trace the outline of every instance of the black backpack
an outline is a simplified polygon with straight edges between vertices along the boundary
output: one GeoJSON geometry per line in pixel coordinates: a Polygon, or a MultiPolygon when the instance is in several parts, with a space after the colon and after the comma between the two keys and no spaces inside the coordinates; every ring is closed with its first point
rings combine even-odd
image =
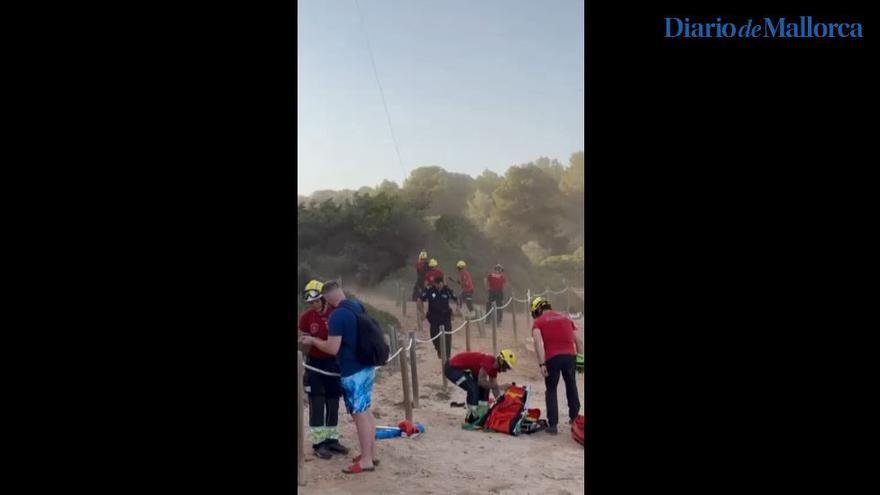
{"type": "Polygon", "coordinates": [[[362,312],[358,312],[352,311],[356,318],[358,335],[356,345],[355,354],[358,360],[362,365],[369,366],[384,366],[390,355],[390,350],[388,345],[385,341],[384,334],[378,322],[362,308],[362,312]]]}

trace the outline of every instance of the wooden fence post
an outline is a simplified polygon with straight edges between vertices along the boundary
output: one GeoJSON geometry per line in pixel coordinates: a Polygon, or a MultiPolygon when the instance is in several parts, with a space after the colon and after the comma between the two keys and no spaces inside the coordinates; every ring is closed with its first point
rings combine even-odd
{"type": "Polygon", "coordinates": [[[304,376],[303,355],[302,351],[298,351],[297,381],[296,388],[298,390],[297,397],[297,414],[298,428],[296,436],[298,461],[297,480],[299,485],[303,485],[303,474],[305,461],[303,441],[305,433],[304,424],[303,398],[304,390],[303,378],[304,376]]]}
{"type": "Polygon", "coordinates": [[[479,334],[480,338],[486,338],[485,329],[485,322],[483,318],[483,312],[481,308],[477,307],[476,309],[478,320],[478,324],[479,334]]]}
{"type": "Polygon", "coordinates": [[[530,288],[527,292],[526,314],[527,325],[528,327],[531,323],[531,313],[530,308],[532,300],[530,290],[530,288]]]}
{"type": "MultiPolygon", "coordinates": [[[[389,331],[390,351],[392,356],[399,348],[399,344],[397,331],[394,326],[390,326],[389,331]]],[[[398,361],[392,360],[390,367],[395,370],[399,369],[398,361]]]]}
{"type": "Polygon", "coordinates": [[[417,367],[416,350],[415,331],[409,331],[410,343],[410,360],[409,364],[411,367],[412,381],[413,399],[414,407],[419,408],[419,385],[417,367]]]}
{"type": "Polygon", "coordinates": [[[407,352],[402,351],[399,355],[399,368],[401,372],[402,381],[404,396],[403,403],[404,401],[405,417],[409,422],[413,422],[413,406],[411,394],[412,393],[411,388],[409,371],[407,366],[408,356],[407,352]]]}
{"type": "Polygon", "coordinates": [[[497,340],[497,324],[498,320],[497,313],[497,304],[493,300],[492,307],[492,335],[493,355],[498,355],[497,340]]]}
{"type": "Polygon", "coordinates": [[[517,327],[517,320],[516,316],[515,305],[516,301],[512,301],[512,307],[510,313],[510,317],[512,320],[513,326],[514,340],[518,342],[517,327]]]}
{"type": "Polygon", "coordinates": [[[466,344],[466,350],[467,352],[471,352],[471,347],[470,324],[470,320],[466,320],[465,328],[466,344]]]}
{"type": "Polygon", "coordinates": [[[445,393],[447,390],[447,381],[445,375],[445,365],[448,360],[448,351],[446,347],[446,337],[444,333],[446,329],[444,325],[440,325],[439,329],[440,333],[438,338],[440,339],[441,357],[441,372],[442,388],[445,393]]]}
{"type": "Polygon", "coordinates": [[[406,289],[402,288],[400,292],[400,298],[403,316],[405,317],[407,313],[407,300],[406,289]]]}

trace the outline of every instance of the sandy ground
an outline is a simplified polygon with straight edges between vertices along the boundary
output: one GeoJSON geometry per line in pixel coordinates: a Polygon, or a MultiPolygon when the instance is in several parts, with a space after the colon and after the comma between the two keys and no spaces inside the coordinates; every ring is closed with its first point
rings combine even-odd
{"type": "MultiPolygon", "coordinates": [[[[447,381],[447,392],[442,391],[440,363],[432,344],[417,343],[420,404],[413,412],[415,421],[426,425],[426,433],[414,439],[395,438],[377,441],[377,455],[381,462],[374,472],[349,475],[341,472],[358,450],[354,424],[340,405],[340,441],[352,449],[352,456],[336,456],[328,461],[313,456],[310,441],[306,437],[305,483],[297,492],[304,495],[393,494],[552,494],[556,495],[582,493],[584,489],[584,448],[572,439],[568,427],[564,386],[561,379],[557,393],[561,421],[559,434],[555,436],[543,432],[515,437],[504,434],[462,430],[460,426],[465,415],[464,408],[450,408],[450,401],[465,402],[465,392],[447,381]]],[[[516,341],[509,311],[505,312],[503,325],[498,333],[499,349],[511,347],[520,355],[516,370],[499,375],[499,383],[513,382],[532,385],[533,393],[530,406],[540,408],[546,418],[545,388],[528,333],[522,304],[515,304],[518,308],[516,341]]],[[[373,396],[373,409],[378,425],[393,426],[404,418],[402,382],[400,372],[386,366],[379,369],[373,396]]],[[[410,302],[405,319],[390,297],[365,293],[361,297],[378,308],[396,315],[408,329],[415,330],[417,325],[415,306],[410,302]]],[[[477,325],[471,325],[471,350],[492,352],[491,325],[486,325],[486,338],[480,339],[477,325]]],[[[465,334],[464,329],[453,336],[453,352],[465,351],[465,334]]],[[[578,376],[579,397],[583,405],[585,374],[578,376]]],[[[427,324],[418,338],[429,339],[427,324]]],[[[457,317],[453,322],[453,330],[464,321],[457,317]]]]}

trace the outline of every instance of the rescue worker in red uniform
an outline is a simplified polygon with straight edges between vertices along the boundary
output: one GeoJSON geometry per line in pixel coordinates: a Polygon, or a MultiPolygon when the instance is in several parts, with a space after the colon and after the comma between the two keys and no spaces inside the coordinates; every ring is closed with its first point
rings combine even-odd
{"type": "MultiPolygon", "coordinates": [[[[487,313],[491,310],[493,301],[499,308],[504,304],[504,288],[507,281],[504,274],[504,270],[501,264],[496,264],[492,273],[488,274],[484,281],[484,284],[488,292],[488,298],[486,308],[487,313]]],[[[503,310],[497,308],[497,320],[499,324],[503,321],[503,310]]]]}
{"type": "MultiPolygon", "coordinates": [[[[340,376],[330,376],[311,370],[306,370],[303,384],[308,395],[309,405],[309,428],[313,443],[313,449],[316,456],[325,459],[331,458],[333,453],[348,454],[349,450],[339,442],[338,423],[339,404],[342,393],[340,376]]],[[[299,319],[298,330],[304,334],[322,340],[328,340],[328,319],[333,309],[326,303],[321,294],[323,285],[320,281],[312,280],[306,286],[303,292],[303,297],[309,308],[304,311],[299,319]]],[[[308,351],[306,365],[331,373],[341,373],[335,356],[325,353],[312,346],[308,351]]]]}
{"type": "Polygon", "coordinates": [[[501,397],[502,391],[507,389],[511,384],[498,385],[497,380],[498,372],[506,372],[516,365],[517,359],[512,350],[504,349],[496,356],[480,352],[464,352],[456,354],[444,365],[444,374],[447,379],[467,392],[466,401],[468,413],[463,425],[463,429],[473,429],[473,424],[480,421],[487,413],[489,408],[488,403],[490,389],[496,400],[501,397]]]}
{"type": "Polygon", "coordinates": [[[411,298],[412,301],[417,301],[424,289],[424,282],[429,271],[428,264],[428,255],[427,251],[423,250],[419,253],[419,258],[415,265],[417,274],[411,298]]]}
{"type": "Polygon", "coordinates": [[[541,372],[545,379],[548,424],[547,433],[558,434],[558,408],[556,390],[561,375],[565,385],[569,417],[569,424],[573,424],[579,414],[580,406],[576,380],[577,360],[583,360],[584,345],[583,340],[574,322],[566,315],[552,310],[550,302],[539,295],[532,300],[530,307],[534,320],[532,333],[541,372]]]}
{"type": "Polygon", "coordinates": [[[470,318],[473,318],[474,307],[473,305],[474,285],[471,275],[467,269],[465,261],[461,260],[456,265],[459,272],[459,276],[458,283],[461,289],[459,304],[459,308],[463,304],[467,305],[470,318]]]}

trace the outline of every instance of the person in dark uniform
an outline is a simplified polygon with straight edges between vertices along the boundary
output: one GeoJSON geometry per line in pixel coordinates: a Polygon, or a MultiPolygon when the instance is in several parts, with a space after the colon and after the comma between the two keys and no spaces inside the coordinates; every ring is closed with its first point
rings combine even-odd
{"type": "MultiPolygon", "coordinates": [[[[443,277],[438,276],[433,279],[433,285],[422,292],[419,300],[428,302],[427,317],[430,324],[430,332],[432,339],[440,333],[440,325],[444,326],[446,332],[452,331],[451,324],[452,309],[449,302],[458,300],[451,289],[445,285],[443,277]]],[[[452,337],[449,333],[433,340],[438,355],[442,360],[440,338],[445,338],[447,353],[447,361],[452,349],[452,337]]]]}

